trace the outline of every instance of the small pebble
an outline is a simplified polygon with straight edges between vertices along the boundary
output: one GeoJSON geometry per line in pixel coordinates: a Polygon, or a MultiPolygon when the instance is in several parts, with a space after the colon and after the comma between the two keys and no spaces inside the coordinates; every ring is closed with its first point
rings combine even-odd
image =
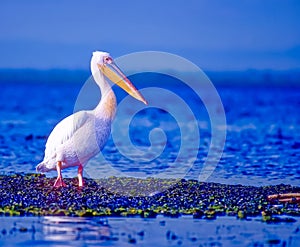
{"type": "Polygon", "coordinates": [[[21,232],[27,232],[29,230],[25,227],[22,227],[18,230],[21,232]]]}
{"type": "Polygon", "coordinates": [[[162,220],[164,221],[160,221],[159,223],[161,226],[165,226],[166,225],[166,221],[162,220]]]}
{"type": "Polygon", "coordinates": [[[139,231],[141,232],[137,232],[137,236],[138,235],[142,237],[144,236],[145,232],[143,231],[139,231]]]}
{"type": "Polygon", "coordinates": [[[267,240],[267,243],[272,245],[276,244],[276,245],[281,243],[281,240],[279,239],[269,239],[271,240],[267,240]]]}
{"type": "Polygon", "coordinates": [[[135,244],[137,243],[135,242],[137,242],[135,238],[129,237],[128,242],[128,243],[135,244]]]}

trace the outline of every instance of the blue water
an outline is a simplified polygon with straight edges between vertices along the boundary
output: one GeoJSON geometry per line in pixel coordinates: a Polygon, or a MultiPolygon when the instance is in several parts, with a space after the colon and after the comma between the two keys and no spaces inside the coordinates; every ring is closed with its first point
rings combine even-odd
{"type": "MultiPolygon", "coordinates": [[[[177,104],[179,101],[159,92],[145,94],[150,103],[148,108],[141,108],[141,104],[133,99],[127,104],[122,101],[127,94],[114,87],[120,104],[112,135],[102,153],[91,160],[84,170],[84,176],[96,178],[114,175],[120,176],[155,177],[168,172],[173,176],[197,179],[202,170],[211,142],[211,123],[204,103],[187,87],[170,78],[148,75],[131,79],[138,88],[154,86],[166,89],[183,99],[184,105],[181,109],[177,104]],[[185,148],[180,160],[175,161],[184,142],[185,148]],[[177,111],[179,116],[167,111],[167,107],[177,111]],[[192,115],[186,113],[186,105],[192,111],[192,115]],[[197,123],[197,129],[193,127],[194,117],[197,123]],[[128,133],[130,143],[126,137],[128,133]]],[[[254,219],[247,221],[240,221],[230,217],[221,217],[214,221],[194,220],[190,217],[172,219],[160,217],[156,219],[124,218],[92,219],[81,219],[54,217],[15,218],[11,217],[1,218],[0,231],[0,246],[67,246],[132,246],[134,242],[140,246],[243,246],[273,246],[272,243],[284,246],[299,246],[299,223],[268,225],[254,219]]],[[[226,115],[226,124],[217,125],[218,130],[226,130],[226,140],[221,159],[214,167],[207,181],[235,184],[263,185],[285,183],[299,186],[300,170],[299,166],[300,150],[300,88],[255,86],[227,86],[217,87],[226,115]]],[[[44,147],[49,133],[58,122],[78,109],[92,109],[96,104],[100,96],[97,87],[90,85],[82,89],[82,84],[74,83],[41,83],[26,81],[22,83],[9,83],[1,82],[0,103],[0,168],[2,174],[35,172],[35,167],[43,158],[44,147]]],[[[76,169],[63,170],[63,177],[76,177],[76,169]]],[[[55,171],[46,176],[56,176],[55,171]]]]}
{"type": "MultiPolygon", "coordinates": [[[[231,184],[240,184],[263,185],[284,183],[288,184],[299,185],[300,173],[299,163],[300,153],[300,88],[278,87],[253,87],[249,86],[228,86],[216,87],[220,96],[225,110],[227,126],[219,126],[220,130],[226,128],[226,140],[222,158],[206,181],[220,182],[231,184]]],[[[0,149],[1,161],[0,166],[1,172],[5,174],[17,172],[35,172],[35,167],[43,158],[43,152],[47,137],[55,125],[63,118],[73,113],[74,108],[85,108],[77,105],[82,84],[38,83],[27,82],[15,84],[2,82],[0,97],[1,120],[0,129],[0,149]]],[[[112,175],[124,175],[144,177],[149,176],[158,176],[162,171],[174,169],[172,175],[176,177],[177,168],[171,168],[183,142],[180,130],[178,119],[163,109],[152,107],[150,102],[149,107],[140,110],[133,116],[133,107],[128,104],[117,112],[116,125],[131,119],[129,128],[123,131],[129,134],[132,145],[136,146],[139,150],[128,156],[120,151],[119,147],[123,148],[123,152],[131,151],[124,139],[114,140],[112,136],[103,151],[103,155],[98,156],[89,162],[85,170],[85,176],[97,178],[112,175]],[[154,149],[147,153],[151,144],[150,131],[158,128],[163,130],[165,134],[154,133],[154,149]],[[151,162],[143,161],[138,154],[140,150],[151,162]]],[[[170,83],[170,79],[162,77],[160,84],[182,98],[193,112],[197,120],[200,136],[200,145],[196,147],[192,146],[186,147],[182,162],[183,166],[196,151],[196,159],[192,166],[186,169],[177,176],[197,179],[202,168],[211,141],[210,122],[204,104],[187,88],[179,85],[170,83]],[[164,80],[168,80],[166,84],[161,84],[164,80]]],[[[100,96],[96,86],[86,107],[92,109],[100,96]]],[[[138,88],[149,86],[154,78],[150,76],[140,83],[136,79],[132,78],[138,88]]],[[[158,100],[162,105],[170,103],[168,98],[157,96],[151,100],[154,106],[158,100]]],[[[120,90],[114,87],[119,103],[127,95],[120,90]]],[[[76,174],[75,169],[64,170],[64,176],[73,178],[76,174]]],[[[131,103],[139,106],[142,104],[132,99],[131,103]]],[[[188,128],[190,122],[186,121],[184,126],[188,128]]],[[[55,171],[48,176],[56,176],[55,171]]]]}
{"type": "Polygon", "coordinates": [[[178,219],[159,217],[155,219],[129,218],[100,218],[44,217],[29,217],[25,218],[17,217],[11,217],[1,218],[0,246],[100,246],[254,246],[299,246],[300,239],[299,232],[299,223],[281,224],[269,224],[263,223],[257,218],[247,221],[239,221],[232,217],[222,217],[212,221],[195,219],[186,216],[178,219]]]}

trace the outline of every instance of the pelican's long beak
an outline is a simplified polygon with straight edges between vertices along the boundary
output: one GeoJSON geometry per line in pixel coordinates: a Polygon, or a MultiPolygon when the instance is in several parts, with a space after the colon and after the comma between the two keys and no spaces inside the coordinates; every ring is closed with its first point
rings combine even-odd
{"type": "Polygon", "coordinates": [[[114,83],[121,87],[123,89],[129,94],[133,97],[147,105],[148,103],[146,100],[130,81],[113,61],[110,62],[112,63],[100,65],[98,63],[98,68],[103,72],[106,77],[114,83]]]}

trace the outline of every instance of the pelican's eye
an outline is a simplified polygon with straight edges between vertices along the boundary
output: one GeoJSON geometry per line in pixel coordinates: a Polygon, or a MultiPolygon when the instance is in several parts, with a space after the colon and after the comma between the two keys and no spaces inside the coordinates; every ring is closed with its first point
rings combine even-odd
{"type": "Polygon", "coordinates": [[[112,58],[107,56],[105,57],[104,58],[104,63],[109,64],[113,63],[112,62],[112,58]]]}

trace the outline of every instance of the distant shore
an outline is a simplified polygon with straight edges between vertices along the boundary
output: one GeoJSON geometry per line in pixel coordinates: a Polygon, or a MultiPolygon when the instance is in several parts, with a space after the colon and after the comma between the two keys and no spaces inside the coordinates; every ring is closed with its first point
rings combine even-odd
{"type": "MultiPolygon", "coordinates": [[[[235,85],[242,86],[300,86],[300,69],[288,70],[262,70],[248,69],[250,70],[232,71],[208,71],[204,70],[204,72],[216,86],[227,86],[225,85],[233,86],[235,85]]],[[[2,68],[0,71],[0,83],[73,83],[83,84],[91,75],[89,70],[79,70],[57,69],[40,70],[34,69],[6,69],[2,68]]],[[[197,78],[197,76],[191,72],[180,72],[191,78],[197,78]]],[[[134,75],[136,72],[127,72],[128,75],[134,75]]],[[[170,74],[167,70],[165,73],[170,74]]]]}

